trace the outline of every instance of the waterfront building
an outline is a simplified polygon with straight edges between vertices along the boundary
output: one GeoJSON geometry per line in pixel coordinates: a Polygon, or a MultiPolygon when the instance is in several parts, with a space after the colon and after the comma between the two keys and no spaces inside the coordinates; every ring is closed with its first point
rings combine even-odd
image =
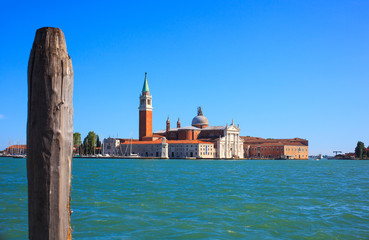
{"type": "Polygon", "coordinates": [[[299,138],[287,139],[266,139],[255,137],[242,137],[244,144],[245,158],[264,159],[308,159],[308,140],[303,139],[299,138]]]}
{"type": "Polygon", "coordinates": [[[124,139],[116,138],[112,138],[110,137],[103,140],[103,153],[106,154],[113,156],[118,156],[122,153],[118,152],[120,151],[120,143],[125,140],[124,139]]]}
{"type": "Polygon", "coordinates": [[[348,152],[350,153],[345,153],[344,155],[346,160],[347,159],[355,159],[356,158],[356,154],[353,152],[348,152]]]}
{"type": "Polygon", "coordinates": [[[179,117],[176,126],[178,128],[171,128],[169,116],[165,123],[166,129],[152,132],[152,113],[153,109],[152,100],[152,95],[150,94],[147,77],[147,73],[145,73],[144,83],[140,97],[139,110],[139,139],[124,139],[112,138],[104,139],[104,153],[114,156],[131,156],[169,158],[243,158],[244,153],[243,146],[243,141],[240,135],[240,127],[235,125],[233,120],[229,126],[210,126],[208,120],[203,114],[201,106],[198,109],[197,114],[192,120],[191,126],[181,127],[181,123],[179,117]]]}
{"type": "Polygon", "coordinates": [[[266,139],[254,137],[240,137],[240,127],[232,121],[230,125],[220,126],[211,126],[208,120],[204,115],[201,107],[198,107],[197,114],[192,120],[191,125],[182,127],[179,117],[176,123],[176,128],[171,128],[171,123],[169,117],[165,120],[165,129],[153,132],[152,127],[152,116],[153,106],[147,78],[147,73],[145,73],[144,83],[139,100],[139,139],[124,139],[112,138],[104,139],[104,153],[114,156],[140,157],[177,158],[218,158],[222,159],[239,158],[274,159],[308,159],[308,141],[300,138],[288,139],[266,139]]]}
{"type": "MultiPolygon", "coordinates": [[[[235,125],[233,120],[229,126],[209,126],[209,121],[203,114],[201,106],[200,108],[199,106],[197,115],[192,120],[192,126],[181,127],[181,124],[178,119],[177,128],[171,128],[169,117],[166,122],[166,129],[157,131],[153,134],[162,136],[168,139],[172,145],[179,141],[186,141],[192,145],[200,141],[210,147],[209,150],[213,152],[196,157],[203,158],[243,158],[243,141],[240,137],[240,131],[239,127],[235,125]]],[[[176,149],[171,156],[176,156],[176,149]]]]}
{"type": "Polygon", "coordinates": [[[9,146],[9,147],[5,149],[4,153],[6,154],[13,155],[26,155],[27,153],[27,145],[13,145],[9,146]]]}
{"type": "Polygon", "coordinates": [[[141,157],[154,158],[158,157],[159,158],[215,158],[216,154],[213,143],[197,140],[167,140],[164,136],[152,141],[142,141],[130,139],[125,139],[109,138],[104,140],[104,153],[113,156],[117,156],[134,157],[137,155],[141,157]],[[114,142],[119,142],[119,144],[115,145],[114,142]]]}

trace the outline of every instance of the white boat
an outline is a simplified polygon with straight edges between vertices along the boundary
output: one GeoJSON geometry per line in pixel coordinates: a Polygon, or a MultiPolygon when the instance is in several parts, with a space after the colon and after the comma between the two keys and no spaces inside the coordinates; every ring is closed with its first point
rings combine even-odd
{"type": "Polygon", "coordinates": [[[135,154],[131,153],[128,157],[129,158],[139,158],[141,157],[137,154],[135,154]]]}
{"type": "Polygon", "coordinates": [[[140,158],[139,154],[132,153],[132,137],[131,135],[130,148],[130,152],[128,156],[128,158],[140,158]]]}

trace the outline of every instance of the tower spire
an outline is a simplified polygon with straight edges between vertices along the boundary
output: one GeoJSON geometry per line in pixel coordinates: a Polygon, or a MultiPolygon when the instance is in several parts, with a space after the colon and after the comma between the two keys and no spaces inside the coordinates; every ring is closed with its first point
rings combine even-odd
{"type": "Polygon", "coordinates": [[[144,83],[143,87],[142,92],[149,92],[149,88],[147,80],[147,72],[145,72],[145,76],[144,83]]]}
{"type": "Polygon", "coordinates": [[[169,115],[166,122],[166,130],[167,132],[170,131],[170,124],[169,115]]]}
{"type": "Polygon", "coordinates": [[[143,87],[142,92],[140,96],[139,115],[139,140],[141,140],[145,137],[151,137],[152,135],[152,97],[150,94],[147,79],[147,74],[145,71],[145,78],[143,87]]]}

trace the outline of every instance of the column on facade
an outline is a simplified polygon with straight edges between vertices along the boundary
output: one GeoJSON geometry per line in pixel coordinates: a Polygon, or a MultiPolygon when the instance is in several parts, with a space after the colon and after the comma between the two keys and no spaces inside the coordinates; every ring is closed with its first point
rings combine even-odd
{"type": "Polygon", "coordinates": [[[232,134],[233,138],[233,147],[232,152],[233,150],[232,157],[235,155],[236,155],[236,134],[234,133],[232,134]]]}
{"type": "Polygon", "coordinates": [[[240,145],[238,144],[238,140],[239,138],[237,132],[235,136],[237,137],[235,140],[235,141],[237,148],[237,152],[236,154],[239,158],[240,156],[239,152],[240,154],[240,148],[239,150],[240,145]]]}
{"type": "Polygon", "coordinates": [[[225,143],[224,148],[224,158],[227,158],[227,149],[228,147],[227,142],[228,136],[226,132],[225,136],[225,140],[224,138],[225,143]]]}

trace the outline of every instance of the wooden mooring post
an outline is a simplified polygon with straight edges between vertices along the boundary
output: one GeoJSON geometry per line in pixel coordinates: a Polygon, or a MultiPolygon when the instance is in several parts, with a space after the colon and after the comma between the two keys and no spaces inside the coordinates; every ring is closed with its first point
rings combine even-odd
{"type": "Polygon", "coordinates": [[[70,55],[69,57],[63,32],[57,28],[46,27],[37,30],[28,63],[28,110],[27,133],[27,162],[28,196],[29,239],[34,240],[54,239],[59,240],[71,239],[70,215],[71,185],[71,174],[73,147],[73,70],[70,55]]]}

